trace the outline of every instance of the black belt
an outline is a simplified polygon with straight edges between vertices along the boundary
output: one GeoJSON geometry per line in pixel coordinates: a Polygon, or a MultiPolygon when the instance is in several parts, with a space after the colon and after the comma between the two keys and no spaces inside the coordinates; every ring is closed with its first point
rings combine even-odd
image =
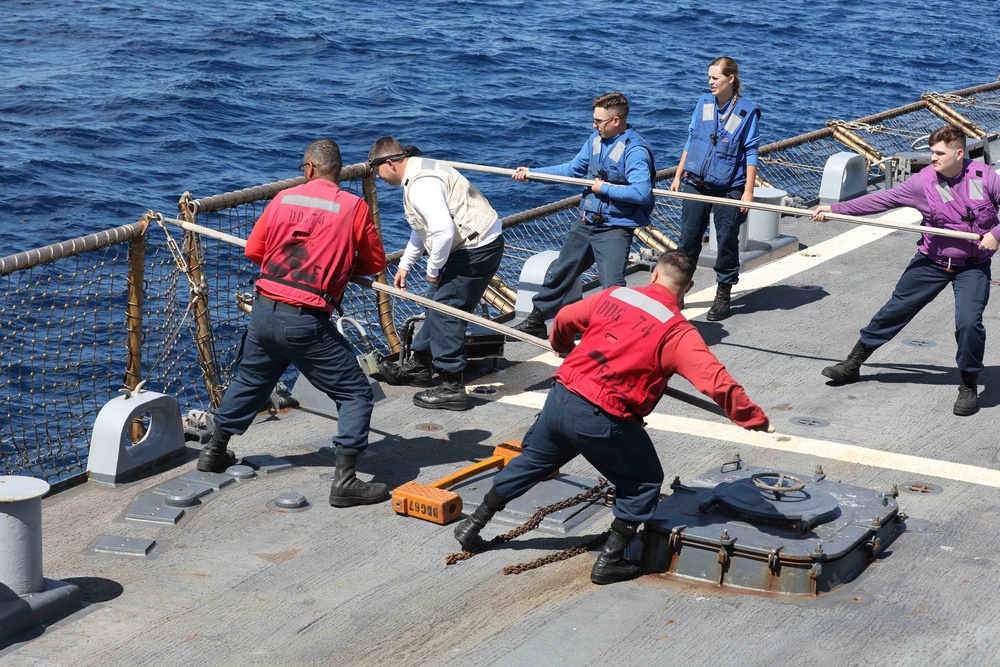
{"type": "Polygon", "coordinates": [[[696,187],[702,189],[721,191],[728,191],[734,188],[728,186],[718,186],[707,184],[704,180],[691,176],[689,173],[685,172],[684,179],[696,187]]]}
{"type": "Polygon", "coordinates": [[[258,292],[255,297],[264,307],[270,310],[302,315],[310,315],[326,319],[330,317],[329,313],[323,309],[304,306],[298,306],[290,304],[267,297],[258,292]]]}

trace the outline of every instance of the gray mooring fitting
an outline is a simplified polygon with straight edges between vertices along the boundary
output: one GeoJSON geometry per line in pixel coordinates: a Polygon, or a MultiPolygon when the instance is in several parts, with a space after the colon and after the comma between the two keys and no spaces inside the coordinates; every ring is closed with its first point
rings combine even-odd
{"type": "MultiPolygon", "coordinates": [[[[519,277],[515,306],[515,311],[518,316],[527,316],[533,309],[532,299],[541,289],[552,265],[558,257],[559,252],[555,250],[549,250],[531,256],[523,265],[519,277]]],[[[582,298],[582,283],[578,277],[564,302],[573,302],[582,298]]]]}
{"type": "Polygon", "coordinates": [[[831,204],[851,199],[866,193],[868,181],[868,167],[866,159],[860,155],[850,152],[839,152],[829,157],[825,165],[819,192],[819,204],[831,204]]]}
{"type": "Polygon", "coordinates": [[[115,398],[106,403],[97,416],[93,429],[87,470],[90,481],[105,486],[112,486],[136,479],[141,473],[182,454],[185,450],[183,421],[177,400],[171,396],[154,392],[131,393],[115,398]],[[131,445],[131,429],[134,421],[147,412],[150,417],[147,432],[139,442],[131,445]]]}
{"type": "Polygon", "coordinates": [[[0,599],[9,599],[41,590],[43,583],[42,556],[41,498],[50,490],[50,485],[43,480],[22,476],[0,476],[0,585],[0,599]]]}
{"type": "Polygon", "coordinates": [[[22,476],[0,476],[0,648],[27,629],[79,608],[82,596],[80,589],[69,583],[44,579],[42,569],[42,525],[41,498],[49,491],[50,485],[43,480],[22,476]]]}
{"type": "MultiPolygon", "coordinates": [[[[773,211],[755,210],[749,210],[747,222],[748,237],[752,240],[767,241],[778,238],[779,234],[779,225],[780,213],[773,211]]],[[[776,205],[781,205],[783,200],[787,196],[787,192],[781,189],[764,187],[754,187],[754,202],[776,205]]]]}

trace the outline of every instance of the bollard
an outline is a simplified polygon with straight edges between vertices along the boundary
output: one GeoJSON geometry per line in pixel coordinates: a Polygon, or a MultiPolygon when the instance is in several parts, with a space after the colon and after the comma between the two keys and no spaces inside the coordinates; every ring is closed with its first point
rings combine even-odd
{"type": "MultiPolygon", "coordinates": [[[[779,233],[779,222],[780,214],[772,211],[753,210],[749,211],[747,226],[749,239],[759,241],[769,241],[778,237],[779,233]]],[[[781,205],[783,200],[787,195],[786,191],[774,188],[762,187],[754,187],[754,201],[774,205],[781,205]]]]}
{"type": "Polygon", "coordinates": [[[15,638],[28,629],[79,609],[83,597],[79,588],[72,583],[43,579],[41,498],[51,489],[47,482],[26,476],[0,476],[0,649],[4,648],[15,638]]]}
{"type": "MultiPolygon", "coordinates": [[[[714,218],[715,208],[713,205],[713,210],[710,215],[709,238],[709,248],[712,252],[713,262],[714,265],[714,257],[718,251],[718,245],[714,218]]],[[[745,252],[748,247],[748,225],[744,224],[740,226],[739,237],[739,252],[745,252]]]]}
{"type": "Polygon", "coordinates": [[[39,591],[43,588],[42,557],[41,499],[51,487],[46,481],[24,476],[0,476],[0,586],[0,599],[9,599],[39,591]]]}
{"type": "MultiPolygon", "coordinates": [[[[523,265],[519,276],[518,289],[516,295],[515,311],[518,317],[526,317],[533,309],[532,299],[542,288],[549,271],[559,255],[559,251],[550,250],[537,253],[529,258],[523,265]]],[[[579,277],[574,283],[573,287],[565,298],[566,304],[582,298],[582,283],[579,277]]]]}

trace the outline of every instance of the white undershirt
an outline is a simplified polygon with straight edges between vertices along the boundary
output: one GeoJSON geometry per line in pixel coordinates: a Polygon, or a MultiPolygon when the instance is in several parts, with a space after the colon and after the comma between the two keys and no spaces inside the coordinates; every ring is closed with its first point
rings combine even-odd
{"type": "MultiPolygon", "coordinates": [[[[430,249],[427,265],[427,275],[436,279],[450,254],[456,229],[447,204],[445,184],[441,179],[433,177],[417,178],[409,187],[407,193],[410,203],[427,223],[430,249]]],[[[417,232],[412,232],[399,264],[399,268],[409,272],[424,251],[424,244],[417,232]]],[[[489,230],[474,242],[465,243],[464,248],[474,248],[483,246],[495,240],[503,230],[498,217],[489,230]]]]}

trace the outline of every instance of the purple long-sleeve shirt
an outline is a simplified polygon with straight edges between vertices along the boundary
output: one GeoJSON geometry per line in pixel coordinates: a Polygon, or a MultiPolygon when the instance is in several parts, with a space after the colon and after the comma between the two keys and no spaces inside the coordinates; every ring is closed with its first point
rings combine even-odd
{"type": "MultiPolygon", "coordinates": [[[[970,191],[968,173],[972,162],[966,159],[962,174],[952,179],[946,179],[935,173],[932,166],[926,167],[918,174],[889,190],[872,193],[853,200],[833,204],[830,212],[849,215],[866,215],[906,206],[916,208],[923,217],[922,225],[980,234],[990,233],[1000,241],[1000,221],[997,216],[997,209],[1000,205],[1000,176],[982,163],[975,163],[975,168],[983,171],[982,183],[983,189],[982,196],[976,198],[970,191]],[[933,196],[938,198],[933,208],[928,200],[928,189],[934,189],[936,184],[943,185],[954,201],[944,202],[936,191],[933,196]]],[[[918,243],[918,250],[931,260],[941,264],[970,260],[974,263],[985,262],[994,252],[980,250],[976,241],[923,234],[918,243]]]]}

